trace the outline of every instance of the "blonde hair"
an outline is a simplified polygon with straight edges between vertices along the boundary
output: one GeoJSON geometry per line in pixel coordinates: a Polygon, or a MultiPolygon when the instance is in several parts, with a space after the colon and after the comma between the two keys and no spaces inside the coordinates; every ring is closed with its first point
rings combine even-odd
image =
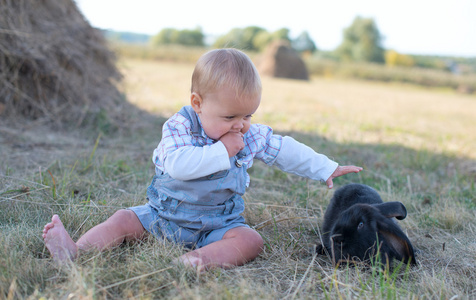
{"type": "Polygon", "coordinates": [[[225,86],[235,90],[237,97],[261,95],[261,81],[258,72],[251,60],[246,54],[239,50],[231,48],[224,49],[217,49],[209,51],[200,57],[195,67],[192,77],[191,91],[198,94],[202,97],[208,93],[213,92],[222,87],[225,86]]]}

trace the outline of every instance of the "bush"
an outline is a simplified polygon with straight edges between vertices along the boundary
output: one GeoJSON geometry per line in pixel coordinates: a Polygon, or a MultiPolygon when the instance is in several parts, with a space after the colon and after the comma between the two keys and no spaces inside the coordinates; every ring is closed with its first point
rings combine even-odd
{"type": "Polygon", "coordinates": [[[414,59],[411,56],[407,55],[401,54],[393,50],[389,50],[385,52],[385,63],[386,65],[391,67],[396,66],[403,66],[410,67],[415,65],[414,59]]]}
{"type": "Polygon", "coordinates": [[[213,47],[218,48],[222,48],[231,47],[236,48],[247,51],[254,51],[258,52],[264,50],[269,43],[276,40],[283,40],[290,41],[289,36],[289,30],[286,28],[282,28],[274,32],[269,32],[264,29],[260,27],[254,26],[250,26],[245,28],[235,28],[230,31],[226,34],[221,36],[214,42],[213,47]]]}
{"type": "Polygon", "coordinates": [[[174,44],[188,46],[204,46],[204,35],[201,29],[199,28],[192,30],[187,29],[179,30],[171,28],[166,28],[161,30],[158,34],[152,37],[151,41],[152,45],[167,45],[174,44]]]}

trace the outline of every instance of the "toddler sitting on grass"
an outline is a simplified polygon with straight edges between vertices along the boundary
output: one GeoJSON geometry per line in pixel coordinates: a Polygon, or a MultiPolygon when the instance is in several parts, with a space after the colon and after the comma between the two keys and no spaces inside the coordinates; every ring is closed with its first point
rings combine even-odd
{"type": "Polygon", "coordinates": [[[185,106],[164,124],[161,140],[153,155],[156,174],[147,190],[148,204],[119,210],[104,222],[95,226],[74,242],[64,227],[58,215],[53,216],[51,222],[45,225],[43,232],[44,241],[54,260],[61,262],[73,260],[83,251],[109,249],[127,241],[142,239],[149,234],[181,244],[192,250],[177,258],[176,262],[202,269],[217,267],[227,268],[244,264],[256,258],[263,251],[263,240],[259,233],[249,227],[241,215],[244,210],[243,195],[251,180],[246,170],[251,167],[255,158],[269,165],[274,165],[286,172],[325,182],[329,188],[333,188],[333,179],[344,174],[361,172],[362,168],[354,166],[342,166],[288,136],[275,135],[270,127],[250,122],[260,104],[261,98],[261,82],[257,70],[247,55],[237,49],[217,49],[205,53],[198,61],[192,77],[191,98],[190,106],[185,106]]]}

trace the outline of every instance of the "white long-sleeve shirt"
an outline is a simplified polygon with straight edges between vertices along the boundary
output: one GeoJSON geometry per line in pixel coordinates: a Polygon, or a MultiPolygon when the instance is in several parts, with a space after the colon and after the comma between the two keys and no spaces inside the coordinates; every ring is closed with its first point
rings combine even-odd
{"type": "MultiPolygon", "coordinates": [[[[182,115],[177,113],[164,124],[162,134],[162,140],[154,151],[153,158],[157,174],[167,173],[173,178],[185,181],[203,177],[230,168],[230,161],[226,148],[222,142],[209,138],[201,127],[201,132],[198,136],[191,134],[191,122],[182,115]]],[[[249,130],[244,136],[245,148],[241,151],[246,155],[239,159],[247,168],[251,167],[255,158],[260,160],[269,165],[275,165],[283,171],[316,180],[326,181],[336,169],[338,164],[325,156],[316,152],[311,148],[297,141],[291,137],[276,135],[270,127],[259,124],[252,124],[249,130]]],[[[247,174],[247,186],[249,186],[250,178],[247,174]]]]}

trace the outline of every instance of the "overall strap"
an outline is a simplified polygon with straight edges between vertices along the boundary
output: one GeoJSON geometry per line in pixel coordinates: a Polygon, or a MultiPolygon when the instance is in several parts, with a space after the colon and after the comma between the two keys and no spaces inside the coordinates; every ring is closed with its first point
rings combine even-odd
{"type": "Polygon", "coordinates": [[[178,113],[185,117],[186,118],[191,122],[191,133],[195,136],[200,136],[201,134],[200,125],[197,114],[195,112],[191,106],[190,105],[188,106],[184,106],[178,113]]]}

